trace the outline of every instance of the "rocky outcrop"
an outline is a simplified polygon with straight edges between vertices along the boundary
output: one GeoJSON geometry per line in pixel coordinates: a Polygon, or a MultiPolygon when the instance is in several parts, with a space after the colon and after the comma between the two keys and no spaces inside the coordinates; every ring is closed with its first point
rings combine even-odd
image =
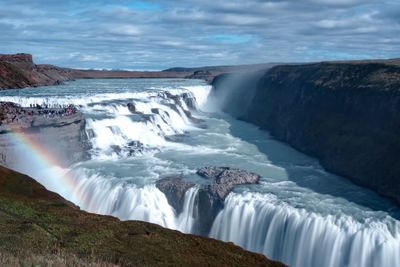
{"type": "Polygon", "coordinates": [[[5,62],[0,61],[0,89],[18,88],[22,88],[31,86],[33,82],[29,76],[25,71],[20,68],[19,68],[11,63],[5,62]]]}
{"type": "Polygon", "coordinates": [[[22,54],[8,55],[0,54],[0,89],[5,89],[20,88],[60,84],[64,81],[73,79],[73,75],[72,70],[60,68],[52,65],[37,65],[33,63],[32,55],[28,54],[22,54]]]}
{"type": "Polygon", "coordinates": [[[6,166],[17,169],[22,168],[20,166],[29,167],[30,160],[36,160],[29,157],[32,149],[36,153],[42,154],[46,152],[48,154],[39,156],[50,157],[62,166],[68,166],[87,157],[88,144],[85,130],[85,120],[83,114],[78,111],[70,109],[42,108],[24,108],[12,103],[0,102],[0,164],[6,166]]]}
{"type": "Polygon", "coordinates": [[[321,163],[327,170],[346,177],[358,184],[372,189],[400,203],[400,67],[392,62],[341,62],[337,63],[324,63],[301,65],[283,65],[249,76],[226,75],[217,77],[213,82],[214,86],[211,97],[224,111],[267,130],[278,139],[288,143],[297,149],[319,159],[321,163]]]}
{"type": "Polygon", "coordinates": [[[157,188],[165,194],[167,198],[170,205],[175,209],[178,214],[181,213],[183,207],[185,196],[186,191],[191,187],[195,186],[195,184],[183,178],[184,177],[167,177],[160,180],[156,183],[157,188]]]}
{"type": "MultiPolygon", "coordinates": [[[[213,222],[219,211],[223,209],[225,199],[228,195],[237,185],[252,184],[258,183],[261,177],[257,174],[239,169],[227,167],[214,167],[205,167],[198,170],[197,173],[202,178],[206,179],[204,184],[198,185],[199,189],[195,202],[196,211],[195,218],[196,223],[194,231],[198,234],[206,236],[209,232],[213,222]]],[[[178,214],[182,211],[186,191],[196,185],[183,177],[168,177],[158,181],[156,185],[166,196],[170,205],[174,207],[178,214]]]]}
{"type": "Polygon", "coordinates": [[[33,70],[35,66],[33,62],[33,58],[32,55],[28,54],[21,53],[19,54],[0,54],[0,61],[3,62],[7,62],[12,64],[15,65],[15,66],[25,70],[33,70]]]}
{"type": "Polygon", "coordinates": [[[204,235],[208,234],[213,222],[219,211],[223,209],[224,205],[224,201],[227,196],[233,189],[236,185],[253,184],[257,183],[261,177],[257,174],[234,168],[226,167],[205,167],[198,170],[197,174],[206,179],[207,179],[209,184],[200,188],[198,194],[198,208],[197,229],[199,229],[199,233],[204,235]]]}
{"type": "Polygon", "coordinates": [[[254,184],[258,183],[261,177],[257,174],[249,172],[244,170],[228,167],[216,167],[212,166],[210,167],[204,167],[198,170],[197,174],[204,178],[208,180],[210,184],[206,188],[201,190],[206,191],[209,195],[216,199],[224,200],[236,185],[250,184],[254,184]]]}

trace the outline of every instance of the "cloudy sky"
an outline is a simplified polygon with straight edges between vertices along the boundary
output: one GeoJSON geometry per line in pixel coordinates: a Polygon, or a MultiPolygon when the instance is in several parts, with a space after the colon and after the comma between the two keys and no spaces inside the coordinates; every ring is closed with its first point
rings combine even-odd
{"type": "Polygon", "coordinates": [[[192,66],[236,64],[270,62],[297,62],[339,59],[386,58],[400,57],[400,0],[394,0],[174,0],[135,1],[129,0],[0,0],[0,53],[12,53],[23,52],[32,53],[37,63],[49,63],[68,67],[130,69],[162,69],[175,66],[192,66]]]}

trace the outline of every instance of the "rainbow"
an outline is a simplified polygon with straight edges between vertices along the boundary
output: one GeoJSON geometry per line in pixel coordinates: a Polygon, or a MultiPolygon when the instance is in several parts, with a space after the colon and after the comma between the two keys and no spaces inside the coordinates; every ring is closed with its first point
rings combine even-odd
{"type": "Polygon", "coordinates": [[[78,195],[76,188],[77,188],[76,178],[72,176],[72,174],[69,169],[64,169],[60,167],[61,165],[59,160],[53,155],[39,142],[32,137],[32,136],[21,131],[20,127],[9,127],[9,132],[6,136],[10,137],[10,141],[19,150],[20,148],[23,152],[23,158],[29,158],[29,162],[26,164],[34,164],[34,166],[31,170],[27,168],[33,166],[21,166],[26,173],[33,176],[33,178],[50,190],[55,192],[82,208],[86,206],[83,205],[84,196],[78,195]],[[37,173],[33,171],[35,169],[40,170],[37,173]]]}

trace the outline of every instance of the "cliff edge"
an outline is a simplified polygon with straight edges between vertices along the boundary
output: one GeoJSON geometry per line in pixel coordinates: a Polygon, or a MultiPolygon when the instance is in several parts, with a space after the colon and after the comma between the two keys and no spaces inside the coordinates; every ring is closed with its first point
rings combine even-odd
{"type": "Polygon", "coordinates": [[[267,130],[275,137],[291,145],[295,148],[320,160],[321,164],[329,171],[347,177],[355,183],[369,188],[400,203],[400,66],[391,62],[370,62],[331,62],[301,65],[287,65],[277,66],[269,70],[245,75],[223,75],[215,77],[213,84],[212,98],[224,111],[267,130]]]}
{"type": "Polygon", "coordinates": [[[14,103],[6,102],[0,102],[0,165],[23,171],[21,168],[31,168],[30,162],[34,159],[31,153],[31,149],[45,151],[51,155],[52,159],[62,166],[68,166],[86,158],[89,147],[85,131],[85,119],[83,114],[73,106],[53,108],[37,106],[38,107],[22,107],[14,103]]]}
{"type": "Polygon", "coordinates": [[[282,267],[285,265],[269,260],[264,255],[248,252],[233,244],[202,237],[184,234],[149,223],[136,221],[120,221],[114,217],[97,215],[85,212],[54,193],[47,190],[31,178],[0,166],[0,265],[5,266],[123,266],[250,266],[282,267]]]}
{"type": "Polygon", "coordinates": [[[50,65],[35,65],[31,54],[20,54],[0,54],[0,89],[22,88],[49,85],[54,85],[62,83],[64,81],[73,79],[73,74],[71,70],[65,69],[50,65]]]}

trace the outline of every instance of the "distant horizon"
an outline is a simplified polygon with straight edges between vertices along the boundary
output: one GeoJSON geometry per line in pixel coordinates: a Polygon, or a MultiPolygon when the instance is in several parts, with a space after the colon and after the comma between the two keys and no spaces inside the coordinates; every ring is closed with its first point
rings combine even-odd
{"type": "Polygon", "coordinates": [[[84,1],[70,0],[61,1],[49,0],[0,0],[2,11],[0,15],[0,33],[2,37],[0,44],[0,51],[9,54],[17,53],[22,51],[34,55],[36,62],[72,68],[96,69],[101,68],[111,69],[162,70],[174,67],[190,67],[253,64],[273,62],[298,63],[351,60],[387,59],[400,57],[400,2],[393,0],[301,0],[297,1],[285,0],[214,1],[206,0],[187,0],[176,2],[156,0],[116,0],[111,3],[103,0],[84,1]]]}
{"type": "Polygon", "coordinates": [[[230,65],[226,64],[218,65],[211,65],[189,66],[173,66],[161,69],[150,69],[118,68],[105,68],[99,67],[91,68],[87,68],[76,66],[65,66],[53,64],[46,62],[38,62],[35,59],[35,55],[26,52],[8,53],[4,53],[0,52],[0,56],[3,55],[8,55],[27,54],[32,55],[33,61],[35,64],[42,65],[53,65],[58,67],[78,70],[89,71],[116,71],[139,72],[160,72],[165,71],[171,69],[195,69],[219,67],[231,67],[250,66],[263,65],[274,64],[278,65],[291,64],[309,64],[327,62],[345,62],[347,61],[352,62],[375,61],[381,61],[400,60],[400,57],[388,58],[363,58],[346,60],[338,59],[322,60],[318,61],[298,62],[262,62],[246,64],[236,64],[230,65]]]}

